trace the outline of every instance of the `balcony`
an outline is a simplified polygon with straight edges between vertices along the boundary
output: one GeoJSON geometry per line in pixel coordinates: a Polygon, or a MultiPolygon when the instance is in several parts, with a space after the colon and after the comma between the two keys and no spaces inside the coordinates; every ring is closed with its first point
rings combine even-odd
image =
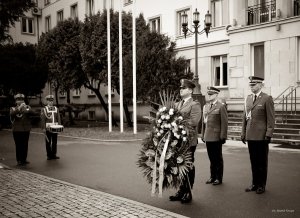
{"type": "Polygon", "coordinates": [[[275,1],[264,2],[266,3],[250,6],[248,6],[247,12],[248,16],[248,20],[247,25],[251,25],[258,24],[271,21],[273,19],[276,17],[276,1],[274,0],[275,1]]]}

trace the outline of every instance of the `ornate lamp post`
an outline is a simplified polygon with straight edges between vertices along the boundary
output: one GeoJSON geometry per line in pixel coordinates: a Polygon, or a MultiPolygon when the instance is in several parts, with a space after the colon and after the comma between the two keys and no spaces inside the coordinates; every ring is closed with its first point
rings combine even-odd
{"type": "Polygon", "coordinates": [[[205,26],[203,30],[199,31],[200,24],[199,23],[199,17],[200,13],[196,9],[193,15],[194,31],[190,30],[187,26],[188,26],[188,15],[184,13],[182,16],[182,28],[185,38],[186,38],[188,32],[190,32],[193,34],[195,34],[195,68],[194,79],[193,79],[196,86],[193,93],[196,95],[202,94],[201,93],[201,87],[198,80],[198,34],[200,35],[201,34],[204,32],[206,33],[207,37],[212,23],[211,20],[211,15],[208,10],[207,13],[205,16],[204,24],[205,26]]]}

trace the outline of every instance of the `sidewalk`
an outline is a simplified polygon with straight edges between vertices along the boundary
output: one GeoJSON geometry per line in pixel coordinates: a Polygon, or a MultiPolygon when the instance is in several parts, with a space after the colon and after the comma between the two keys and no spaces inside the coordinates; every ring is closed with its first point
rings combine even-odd
{"type": "Polygon", "coordinates": [[[24,217],[28,218],[41,217],[78,217],[126,217],[130,218],[139,217],[162,217],[166,218],[179,217],[185,217],[177,214],[158,208],[134,201],[91,189],[61,181],[37,174],[22,170],[16,169],[12,169],[0,164],[0,182],[1,186],[0,193],[0,217],[24,217]]]}

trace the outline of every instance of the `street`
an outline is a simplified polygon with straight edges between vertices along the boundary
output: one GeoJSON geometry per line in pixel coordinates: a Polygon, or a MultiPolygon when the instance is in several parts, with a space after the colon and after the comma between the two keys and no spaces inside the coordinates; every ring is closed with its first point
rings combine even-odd
{"type": "MultiPolygon", "coordinates": [[[[231,146],[227,143],[223,148],[224,166],[224,175],[223,184],[218,186],[206,185],[205,181],[209,178],[209,162],[204,144],[198,145],[195,158],[196,174],[192,203],[184,205],[179,202],[170,202],[167,198],[177,190],[166,190],[163,194],[163,198],[151,197],[150,192],[151,186],[146,181],[136,163],[141,141],[129,142],[106,142],[76,139],[65,137],[58,137],[58,155],[62,159],[56,160],[47,160],[43,135],[31,132],[27,159],[31,163],[25,167],[18,168],[75,184],[87,187],[147,204],[190,217],[226,217],[230,218],[237,217],[300,217],[299,195],[300,189],[299,181],[300,177],[300,149],[282,150],[270,149],[269,158],[269,169],[267,186],[264,194],[247,193],[243,190],[251,184],[251,174],[248,150],[246,146],[231,146]]],[[[14,144],[11,131],[4,130],[0,132],[0,162],[11,167],[16,168],[14,144]]]]}

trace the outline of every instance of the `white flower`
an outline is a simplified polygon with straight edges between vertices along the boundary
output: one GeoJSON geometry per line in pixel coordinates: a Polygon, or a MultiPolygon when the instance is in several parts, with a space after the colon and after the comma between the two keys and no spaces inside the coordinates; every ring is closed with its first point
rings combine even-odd
{"type": "Polygon", "coordinates": [[[173,115],[174,113],[174,109],[171,108],[169,111],[169,115],[173,115]]]}
{"type": "Polygon", "coordinates": [[[174,133],[174,135],[177,139],[181,138],[179,137],[181,136],[176,133],[174,133]]]}
{"type": "Polygon", "coordinates": [[[166,120],[169,120],[171,118],[169,117],[171,116],[167,115],[165,116],[166,120]]]}
{"type": "Polygon", "coordinates": [[[187,141],[187,138],[185,137],[183,137],[183,141],[187,141]]]}
{"type": "Polygon", "coordinates": [[[158,131],[157,136],[161,136],[161,135],[158,131]]]}
{"type": "Polygon", "coordinates": [[[165,119],[165,115],[162,115],[161,118],[163,121],[165,119]]]}
{"type": "Polygon", "coordinates": [[[161,112],[157,112],[156,115],[159,115],[160,113],[161,112]]]}
{"type": "Polygon", "coordinates": [[[186,132],[185,130],[184,130],[182,130],[182,134],[184,134],[185,136],[186,132]]]}
{"type": "Polygon", "coordinates": [[[162,111],[165,111],[166,109],[165,105],[162,109],[162,111]]]}
{"type": "Polygon", "coordinates": [[[158,119],[157,122],[160,123],[163,121],[160,119],[158,119]]]}
{"type": "Polygon", "coordinates": [[[183,120],[183,117],[181,116],[178,117],[179,120],[183,120]]]}
{"type": "Polygon", "coordinates": [[[165,131],[161,130],[160,129],[160,133],[163,133],[165,131]]]}
{"type": "Polygon", "coordinates": [[[171,125],[175,127],[177,124],[174,122],[172,122],[171,125]]]}
{"type": "Polygon", "coordinates": [[[160,107],[159,112],[162,112],[164,110],[161,108],[160,107]]]}
{"type": "Polygon", "coordinates": [[[179,128],[183,129],[183,126],[181,125],[179,125],[179,128]]]}

